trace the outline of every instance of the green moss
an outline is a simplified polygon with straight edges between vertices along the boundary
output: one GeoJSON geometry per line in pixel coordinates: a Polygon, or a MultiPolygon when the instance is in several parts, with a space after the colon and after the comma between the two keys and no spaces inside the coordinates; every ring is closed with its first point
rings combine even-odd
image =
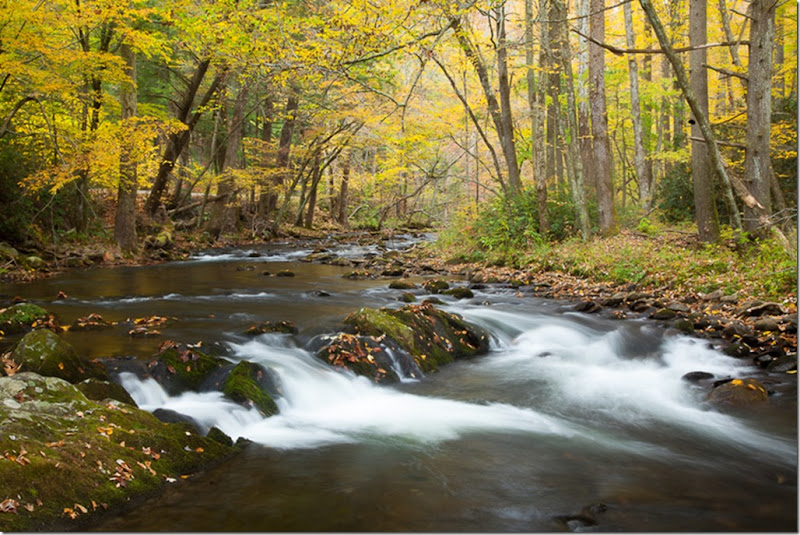
{"type": "Polygon", "coordinates": [[[223,393],[237,403],[251,403],[263,413],[268,416],[278,413],[278,407],[270,394],[264,389],[263,384],[266,380],[268,372],[264,367],[254,363],[243,361],[237,364],[228,375],[223,384],[222,389],[223,393]]]}
{"type": "Polygon", "coordinates": [[[0,500],[10,498],[18,501],[17,514],[0,514],[0,531],[58,531],[79,529],[81,521],[90,518],[93,511],[124,504],[133,496],[159,491],[169,478],[177,479],[211,462],[232,454],[236,450],[197,434],[189,425],[163,424],[149,413],[121,403],[100,404],[90,401],[73,386],[65,381],[32,373],[0,378],[0,500]]]}
{"type": "Polygon", "coordinates": [[[165,346],[157,356],[157,360],[150,363],[150,372],[171,395],[188,390],[198,390],[210,375],[225,365],[226,360],[209,355],[192,348],[185,348],[176,344],[172,343],[165,346]]]}
{"type": "Polygon", "coordinates": [[[32,371],[43,375],[62,378],[72,383],[76,383],[89,378],[96,378],[104,381],[109,379],[105,370],[101,364],[78,356],[73,347],[48,329],[37,329],[26,334],[19,342],[12,353],[12,357],[17,364],[22,364],[21,371],[32,371]]]}
{"type": "Polygon", "coordinates": [[[18,303],[0,311],[0,331],[6,334],[13,334],[22,333],[38,321],[44,321],[48,319],[49,315],[48,311],[37,305],[29,303],[18,303]]]}
{"type": "Polygon", "coordinates": [[[424,372],[435,371],[440,365],[452,362],[455,358],[477,354],[488,351],[488,336],[477,328],[468,324],[459,317],[435,308],[430,302],[419,305],[408,305],[396,310],[379,310],[364,308],[346,318],[345,323],[354,327],[359,334],[377,336],[386,335],[397,343],[401,348],[414,357],[417,364],[424,372]]]}

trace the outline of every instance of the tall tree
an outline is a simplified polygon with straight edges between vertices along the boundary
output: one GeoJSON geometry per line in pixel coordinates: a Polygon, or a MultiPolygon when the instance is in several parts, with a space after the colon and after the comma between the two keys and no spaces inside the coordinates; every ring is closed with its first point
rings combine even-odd
{"type": "MultiPolygon", "coordinates": [[[[696,115],[692,121],[691,135],[692,139],[691,150],[692,177],[696,218],[700,240],[706,242],[713,242],[719,240],[719,227],[715,201],[712,172],[707,145],[703,138],[699,121],[696,115]]],[[[705,47],[707,40],[707,7],[706,0],[689,0],[689,35],[690,45],[693,49],[689,54],[690,75],[689,82],[702,114],[707,117],[709,112],[707,61],[707,51],[705,47]]]]}
{"type": "MultiPolygon", "coordinates": [[[[640,201],[640,205],[644,213],[648,213],[651,209],[652,199],[652,168],[648,163],[645,150],[641,114],[638,65],[635,55],[631,54],[628,59],[631,106],[631,115],[633,124],[634,144],[634,164],[637,176],[640,201]]],[[[636,43],[633,25],[632,7],[629,1],[624,6],[624,15],[627,46],[632,49],[636,49],[636,43]]]]}
{"type": "MultiPolygon", "coordinates": [[[[118,247],[125,253],[131,253],[135,251],[137,246],[136,221],[137,171],[137,163],[133,157],[130,145],[130,140],[121,140],[122,148],[120,159],[120,174],[118,187],[114,237],[118,247]]],[[[123,43],[120,48],[120,54],[125,64],[125,70],[129,80],[121,85],[120,91],[121,119],[123,130],[126,123],[131,123],[137,112],[136,59],[135,53],[128,43],[123,43]]]]}
{"type": "MultiPolygon", "coordinates": [[[[747,120],[745,162],[745,182],[748,189],[763,207],[767,213],[771,213],[770,182],[772,172],[770,149],[771,97],[773,66],[773,44],[775,36],[775,13],[777,2],[773,0],[753,0],[750,4],[750,50],[748,68],[747,101],[747,120]]],[[[744,219],[744,229],[750,232],[764,234],[762,224],[753,208],[745,206],[744,219]]]]}
{"type": "Polygon", "coordinates": [[[549,216],[547,204],[547,188],[545,172],[545,151],[542,142],[544,135],[544,104],[540,99],[544,93],[539,91],[538,85],[542,84],[541,77],[537,85],[537,78],[535,73],[534,34],[534,17],[533,0],[525,0],[525,40],[528,106],[531,119],[531,156],[534,182],[537,194],[537,203],[539,226],[539,232],[543,235],[547,234],[550,229],[549,216]]]}
{"type": "Polygon", "coordinates": [[[617,226],[613,181],[613,165],[608,128],[605,83],[605,49],[596,43],[603,43],[605,36],[605,0],[590,0],[590,35],[593,41],[589,46],[589,91],[592,131],[593,163],[592,174],[597,196],[598,213],[601,232],[608,234],[616,232],[617,226]]]}

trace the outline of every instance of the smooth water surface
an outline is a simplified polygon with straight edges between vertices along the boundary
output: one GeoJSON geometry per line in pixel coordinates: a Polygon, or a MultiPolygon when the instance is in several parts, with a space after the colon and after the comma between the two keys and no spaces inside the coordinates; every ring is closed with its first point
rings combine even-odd
{"type": "MultiPolygon", "coordinates": [[[[208,350],[234,361],[245,359],[266,365],[278,375],[281,391],[280,414],[268,419],[208,392],[171,398],[155,383],[124,374],[119,378],[143,409],[166,407],[190,415],[205,427],[218,426],[232,437],[247,437],[254,443],[241,455],[212,470],[168,487],[165,493],[128,512],[103,520],[91,528],[97,531],[459,531],[521,532],[581,530],[618,531],[797,531],[797,432],[796,385],[764,375],[744,361],[728,357],[701,341],[666,333],[651,322],[613,320],[571,312],[571,304],[517,296],[516,290],[498,288],[477,293],[473,299],[458,301],[445,297],[446,308],[487,329],[493,336],[491,354],[455,362],[426,377],[384,388],[331,368],[314,358],[306,346],[318,335],[335,332],[344,316],[362,306],[401,306],[387,279],[356,281],[341,278],[348,269],[297,261],[310,251],[281,251],[265,249],[213,251],[189,261],[139,268],[100,269],[71,273],[30,285],[0,287],[5,296],[21,295],[56,312],[64,324],[94,311],[113,322],[153,315],[174,317],[157,338],[130,338],[123,323],[109,331],[64,334],[78,350],[92,357],[134,355],[147,360],[165,338],[190,343],[202,340],[208,350]],[[704,392],[680,379],[685,372],[708,371],[721,378],[753,375],[775,387],[768,406],[737,412],[716,409],[704,402],[704,392]],[[252,340],[241,334],[251,323],[291,319],[301,329],[298,335],[263,335],[252,340]],[[281,269],[292,269],[296,277],[274,277],[281,269]],[[54,300],[60,290],[70,297],[54,300]]],[[[340,252],[356,257],[373,251],[351,248],[340,252]]]]}

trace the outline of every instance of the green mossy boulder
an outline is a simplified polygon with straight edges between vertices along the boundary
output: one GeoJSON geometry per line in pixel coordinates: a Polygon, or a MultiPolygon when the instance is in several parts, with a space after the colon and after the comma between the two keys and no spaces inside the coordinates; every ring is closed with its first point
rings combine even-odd
{"type": "Polygon", "coordinates": [[[344,319],[345,323],[353,327],[358,334],[377,336],[386,335],[412,356],[421,369],[426,372],[434,371],[441,365],[451,362],[456,358],[488,352],[489,336],[480,329],[464,321],[461,317],[438,309],[428,302],[420,305],[408,305],[396,310],[363,308],[344,319]]]}
{"type": "Polygon", "coordinates": [[[457,287],[442,291],[441,294],[451,296],[457,299],[468,299],[474,297],[474,293],[470,289],[466,287],[457,287]]]}
{"type": "Polygon", "coordinates": [[[48,320],[49,316],[48,311],[37,305],[29,303],[18,303],[0,311],[0,330],[5,334],[16,334],[24,332],[37,322],[42,322],[48,320]]]}
{"type": "Polygon", "coordinates": [[[450,288],[450,284],[445,281],[440,279],[434,279],[423,282],[423,288],[427,291],[434,294],[441,293],[446,290],[450,288]]]}
{"type": "Polygon", "coordinates": [[[719,405],[726,405],[740,407],[755,405],[768,401],[768,392],[762,383],[754,379],[747,378],[745,379],[734,379],[715,387],[708,395],[707,399],[712,403],[719,405]]]}
{"type": "Polygon", "coordinates": [[[108,381],[109,377],[101,363],[78,356],[73,347],[59,336],[46,329],[37,329],[26,334],[19,342],[11,354],[11,358],[18,364],[22,365],[20,371],[34,372],[42,375],[61,378],[73,384],[91,378],[108,381]]]}
{"type": "Polygon", "coordinates": [[[230,399],[241,404],[254,406],[266,416],[270,416],[278,413],[278,407],[268,390],[271,383],[269,371],[261,365],[242,360],[229,373],[222,386],[222,392],[230,399]]]}
{"type": "Polygon", "coordinates": [[[224,359],[206,354],[196,349],[168,341],[163,344],[153,360],[147,366],[149,374],[171,395],[177,395],[186,391],[198,391],[210,376],[228,362],[224,359]]]}
{"type": "Polygon", "coordinates": [[[268,333],[297,334],[298,330],[295,324],[289,321],[283,321],[275,322],[265,321],[263,323],[249,327],[245,332],[246,335],[255,336],[262,334],[268,333]]]}
{"type": "Polygon", "coordinates": [[[113,510],[127,506],[132,498],[151,494],[189,474],[226,458],[238,450],[200,435],[186,424],[164,424],[148,412],[117,402],[96,403],[86,398],[76,387],[61,379],[26,372],[0,378],[0,501],[11,500],[5,504],[17,513],[0,513],[0,532],[61,531],[81,531],[98,511],[113,510]]]}

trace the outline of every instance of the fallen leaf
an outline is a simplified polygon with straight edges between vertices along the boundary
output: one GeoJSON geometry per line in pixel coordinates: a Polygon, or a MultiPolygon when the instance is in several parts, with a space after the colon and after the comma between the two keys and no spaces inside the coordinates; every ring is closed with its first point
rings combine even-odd
{"type": "Polygon", "coordinates": [[[18,502],[10,498],[9,498],[0,503],[0,512],[5,513],[11,513],[16,514],[17,510],[18,502]]]}

